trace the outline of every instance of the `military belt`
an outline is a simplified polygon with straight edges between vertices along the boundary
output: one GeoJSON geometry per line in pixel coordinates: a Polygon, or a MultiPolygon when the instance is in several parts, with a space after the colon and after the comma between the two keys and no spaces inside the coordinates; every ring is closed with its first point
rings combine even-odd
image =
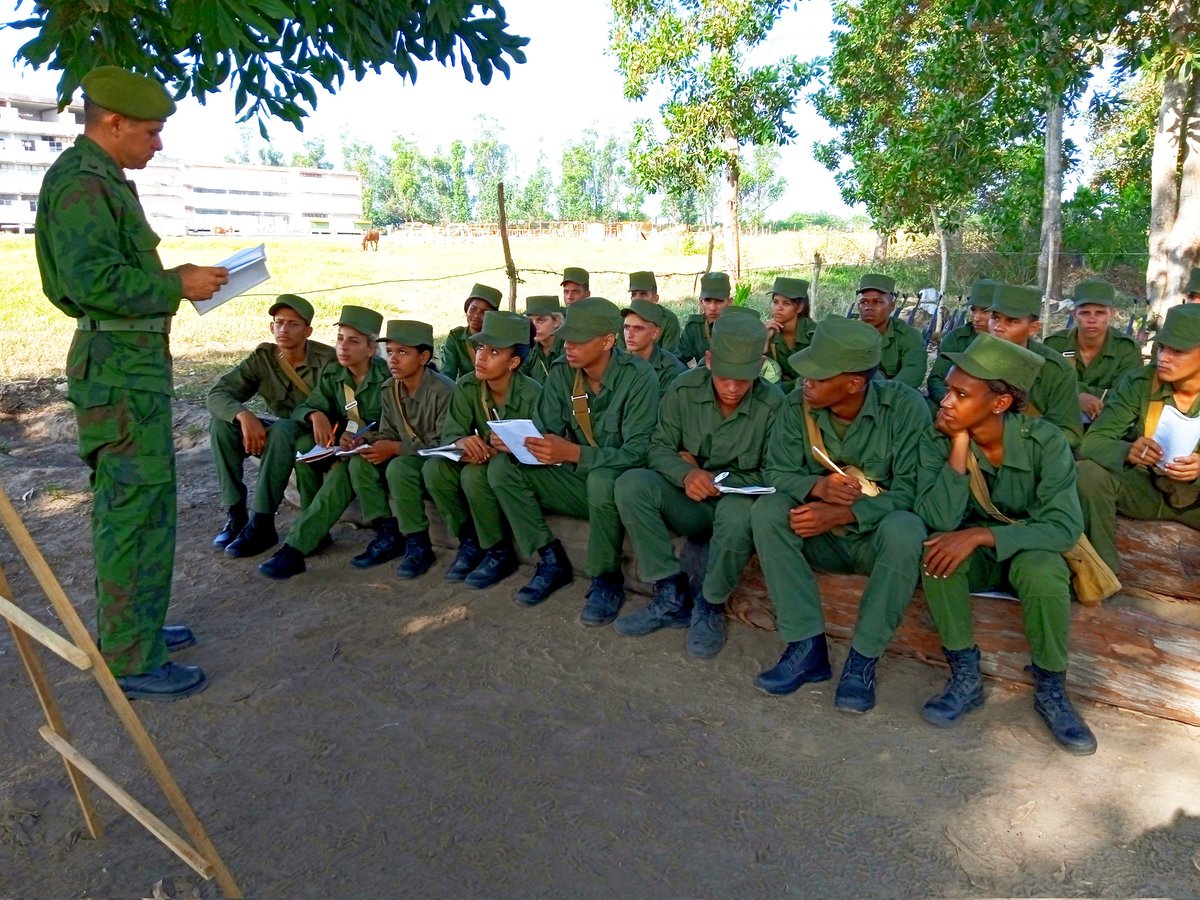
{"type": "Polygon", "coordinates": [[[141,332],[169,334],[171,327],[171,316],[161,316],[142,318],[124,318],[99,320],[86,316],[82,316],[77,319],[77,330],[99,332],[141,332]]]}

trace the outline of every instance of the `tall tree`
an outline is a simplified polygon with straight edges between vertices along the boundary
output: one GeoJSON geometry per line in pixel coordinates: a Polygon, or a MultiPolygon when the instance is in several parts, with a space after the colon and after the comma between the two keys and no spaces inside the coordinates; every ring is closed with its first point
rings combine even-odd
{"type": "Polygon", "coordinates": [[[465,142],[457,138],[450,145],[450,221],[460,223],[471,221],[471,202],[466,163],[467,151],[465,142]]]}
{"type": "Polygon", "coordinates": [[[303,150],[293,154],[291,165],[295,167],[311,168],[329,170],[334,168],[334,164],[327,159],[325,142],[323,138],[314,138],[303,141],[303,150]]]}
{"type": "Polygon", "coordinates": [[[481,222],[496,222],[499,216],[496,186],[507,177],[511,152],[509,146],[499,138],[501,131],[499,124],[489,117],[479,116],[476,125],[477,132],[470,148],[470,163],[467,171],[474,201],[475,219],[481,222]]]}
{"type": "Polygon", "coordinates": [[[86,72],[101,64],[115,64],[153,75],[176,88],[177,97],[193,96],[202,101],[209,95],[233,86],[236,110],[247,118],[279,118],[297,125],[317,105],[317,88],[335,92],[351,72],[357,81],[388,66],[415,83],[418,62],[437,61],[445,65],[460,64],[465,78],[488,84],[495,70],[509,76],[509,62],[524,63],[527,39],[510,33],[500,0],[374,0],[370,3],[341,0],[319,3],[308,0],[224,0],[220,3],[189,0],[99,0],[83,3],[33,3],[30,17],[6,23],[13,28],[37,32],[17,53],[18,60],[63,71],[58,86],[60,102],[68,103],[86,72]]]}
{"type": "Polygon", "coordinates": [[[743,212],[745,221],[755,226],[764,225],[767,210],[782,198],[787,186],[786,178],[780,172],[781,153],[777,145],[764,147],[755,145],[752,150],[748,164],[744,167],[740,186],[739,207],[743,212]]]}
{"type": "Polygon", "coordinates": [[[614,15],[610,39],[625,81],[626,98],[644,100],[654,83],[665,85],[669,99],[660,107],[666,139],[644,121],[636,126],[631,156],[639,183],[652,192],[698,190],[713,172],[723,172],[721,211],[725,232],[726,265],[735,276],[741,275],[738,205],[742,145],[787,143],[797,136],[787,119],[812,69],[791,56],[773,64],[751,65],[746,58],[764,41],[783,10],[794,4],[785,0],[611,0],[614,15]]]}
{"type": "Polygon", "coordinates": [[[343,147],[343,164],[346,169],[358,173],[362,190],[364,216],[372,225],[388,225],[396,223],[392,200],[394,193],[390,177],[390,158],[380,155],[373,146],[361,140],[352,138],[343,147]]]}
{"type": "Polygon", "coordinates": [[[552,176],[544,152],[539,152],[534,170],[518,196],[518,202],[514,204],[514,208],[510,218],[518,221],[535,222],[552,220],[551,203],[553,192],[552,176]]]}
{"type": "Polygon", "coordinates": [[[435,188],[430,162],[412,140],[397,135],[393,145],[389,170],[391,186],[388,213],[397,221],[418,221],[428,223],[435,223],[441,220],[440,209],[435,188]]]}
{"type": "Polygon", "coordinates": [[[563,150],[560,182],[557,190],[559,219],[576,221],[612,221],[620,219],[626,211],[627,189],[629,171],[625,159],[625,149],[612,134],[602,138],[593,128],[583,130],[578,139],[565,143],[563,150]]]}

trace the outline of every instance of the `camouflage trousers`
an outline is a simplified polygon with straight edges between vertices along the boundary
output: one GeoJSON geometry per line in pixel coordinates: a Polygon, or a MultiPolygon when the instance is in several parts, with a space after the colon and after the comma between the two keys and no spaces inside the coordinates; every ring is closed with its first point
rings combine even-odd
{"type": "Polygon", "coordinates": [[[92,541],[96,572],[97,629],[102,653],[114,676],[140,674],[167,662],[167,651],[161,632],[170,599],[175,549],[176,515],[176,491],[171,399],[167,394],[122,389],[71,379],[68,396],[75,407],[79,436],[79,454],[89,467],[93,496],[92,541]]]}

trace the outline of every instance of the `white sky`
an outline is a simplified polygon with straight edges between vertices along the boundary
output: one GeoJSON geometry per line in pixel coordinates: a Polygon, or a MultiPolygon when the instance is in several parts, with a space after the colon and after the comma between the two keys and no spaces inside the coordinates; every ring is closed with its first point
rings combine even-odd
{"type": "MultiPolygon", "coordinates": [[[[398,132],[416,141],[426,153],[459,138],[470,141],[478,114],[492,116],[502,125],[502,139],[513,149],[519,174],[525,177],[542,149],[556,178],[562,143],[589,126],[627,138],[637,117],[657,118],[657,101],[626,102],[614,57],[607,54],[610,10],[606,0],[508,0],[505,6],[511,31],[530,38],[526,64],[513,67],[510,80],[497,74],[490,85],[467,84],[459,68],[447,69],[433,62],[419,65],[416,85],[403,82],[395,73],[368,76],[360,83],[350,79],[338,95],[319,94],[317,111],[309,118],[302,135],[284,121],[269,125],[272,142],[289,158],[307,137],[325,137],[331,160],[341,165],[340,143],[344,136],[360,137],[386,153],[398,132]]],[[[791,120],[800,137],[783,151],[781,171],[788,181],[787,194],[769,213],[781,219],[794,210],[848,213],[830,173],[812,158],[812,143],[830,137],[832,132],[807,102],[801,102],[791,120]]],[[[205,107],[192,100],[184,101],[164,132],[165,154],[186,159],[221,160],[239,144],[231,91],[211,97],[205,107]]],[[[810,0],[783,15],[754,61],[767,61],[791,54],[805,60],[828,53],[831,16],[828,0],[810,0]]],[[[53,95],[57,73],[15,67],[12,56],[31,33],[0,30],[0,91],[53,95]]],[[[30,14],[30,1],[17,13],[14,0],[0,0],[0,22],[30,14]]]]}

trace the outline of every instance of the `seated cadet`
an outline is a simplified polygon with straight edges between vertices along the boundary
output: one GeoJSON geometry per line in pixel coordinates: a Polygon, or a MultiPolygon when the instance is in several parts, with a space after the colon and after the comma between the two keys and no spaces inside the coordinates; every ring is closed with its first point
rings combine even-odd
{"type": "Polygon", "coordinates": [[[533,339],[524,363],[521,368],[521,373],[531,378],[540,385],[544,382],[554,361],[562,355],[562,342],[555,333],[562,323],[564,310],[556,295],[540,295],[527,297],[525,314],[533,328],[533,339]]]}
{"type": "Polygon", "coordinates": [[[703,364],[704,355],[708,348],[712,328],[723,311],[731,304],[731,292],[729,276],[723,272],[707,272],[701,278],[699,298],[700,313],[689,316],[683,326],[676,356],[686,365],[703,364]]]}
{"type": "Polygon", "coordinates": [[[537,382],[518,372],[529,349],[529,324],[524,316],[506,312],[487,312],[482,330],[471,338],[477,346],[475,372],[462,376],[454,390],[442,428],[442,443],[453,443],[464,451],[461,463],[435,456],[425,460],[422,470],[423,481],[450,532],[459,538],[459,550],[445,575],[445,579],[479,589],[489,587],[516,572],[519,562],[506,531],[497,499],[488,482],[487,470],[494,460],[508,450],[490,430],[489,419],[531,419],[540,388],[537,382]]]}
{"type": "Polygon", "coordinates": [[[989,334],[1033,351],[1047,361],[1038,371],[1036,380],[1028,391],[1024,411],[1025,415],[1044,418],[1063,429],[1073,451],[1078,448],[1083,435],[1082,417],[1079,405],[1077,380],[1072,364],[1057,352],[1032,337],[1038,332],[1041,312],[1041,295],[1037,288],[1012,285],[1001,283],[995,289],[989,316],[989,334]]]}
{"type": "Polygon", "coordinates": [[[990,308],[998,281],[984,277],[972,283],[969,301],[969,316],[966,322],[943,335],[938,345],[938,354],[931,367],[926,384],[928,397],[935,412],[946,392],[945,376],[953,365],[945,354],[965,350],[978,334],[987,333],[990,315],[990,308]]]}
{"type": "Polygon", "coordinates": [[[581,299],[590,298],[590,277],[588,271],[579,267],[565,267],[561,284],[564,306],[569,306],[581,299]]]}
{"type": "Polygon", "coordinates": [[[569,306],[559,335],[564,341],[564,357],[555,363],[539,397],[532,420],[544,437],[526,439],[526,446],[543,465],[523,465],[507,454],[488,466],[488,479],[510,524],[519,550],[529,556],[536,550],[541,556],[533,577],[513,598],[521,606],[534,606],[574,579],[572,567],[561,544],[546,525],[543,510],[589,520],[587,570],[592,579],[579,621],[586,625],[604,625],[614,620],[625,595],[621,558],[623,533],[614,498],[614,482],[623,471],[643,465],[657,417],[658,381],[648,363],[614,346],[621,323],[620,310],[607,299],[592,296],[569,306]]]}
{"type": "Polygon", "coordinates": [[[756,686],[777,696],[793,692],[806,683],[827,680],[832,676],[819,591],[813,569],[869,575],[860,603],[856,628],[835,694],[835,707],[846,712],[865,713],[875,706],[876,664],[899,625],[917,584],[925,528],[910,510],[916,494],[918,437],[930,421],[927,403],[915,390],[904,384],[875,377],[882,341],[879,331],[862,322],[831,315],[817,325],[810,345],[788,360],[801,379],[787,397],[770,434],[764,474],[777,493],[759,498],[752,512],[754,544],[786,648],[777,664],[756,677],[756,686]],[[819,449],[840,469],[856,468],[842,475],[819,459],[819,449]]]}
{"type": "Polygon", "coordinates": [[[797,375],[790,367],[787,361],[791,355],[809,345],[816,324],[812,318],[809,306],[809,281],[782,276],[775,279],[771,299],[771,318],[765,323],[769,333],[767,355],[779,366],[782,385],[789,385],[797,379],[797,375]]]}
{"type": "MultiPolygon", "coordinates": [[[[313,308],[305,298],[289,294],[280,295],[269,310],[274,341],[261,343],[251,354],[221,378],[209,392],[206,403],[210,413],[210,441],[223,503],[228,509],[228,520],[212,544],[234,558],[253,556],[263,552],[279,541],[273,522],[292,471],[295,451],[312,446],[308,428],[290,417],[295,408],[310,392],[322,367],[334,358],[333,347],[310,339],[313,308]],[[261,459],[251,517],[247,509],[247,490],[243,480],[243,463],[252,454],[261,459]],[[243,405],[256,395],[261,396],[274,420],[263,420],[243,405]]],[[[320,484],[310,466],[296,474],[302,507],[309,502],[320,484]]]]}
{"type": "Polygon", "coordinates": [[[970,592],[1010,588],[1019,599],[1033,664],[1026,669],[1035,677],[1035,706],[1057,742],[1070,753],[1094,753],[1097,742],[1068,699],[1064,685],[1070,616],[1070,572],[1062,554],[1076,543],[1083,530],[1071,450],[1061,429],[1019,412],[1039,370],[1050,364],[1033,351],[981,334],[964,352],[954,354],[936,424],[922,436],[916,511],[935,534],[927,541],[922,574],[923,590],[952,672],[944,690],[925,704],[921,716],[934,725],[949,726],[984,702],[979,651],[973,637],[970,592]],[[977,478],[987,487],[977,494],[971,483],[977,478]],[[1008,518],[1000,520],[988,513],[987,504],[1008,518]]]}
{"type": "Polygon", "coordinates": [[[1200,303],[1200,267],[1193,267],[1190,272],[1189,279],[1185,288],[1185,303],[1200,303]]]}
{"type": "Polygon", "coordinates": [[[860,320],[876,329],[883,336],[878,372],[884,378],[894,380],[919,390],[925,380],[927,360],[922,334],[902,320],[893,317],[895,306],[895,281],[891,277],[876,273],[866,273],[861,278],[857,293],[860,320]]]}
{"type": "Polygon", "coordinates": [[[1110,393],[1106,405],[1085,436],[1079,452],[1079,491],[1089,538],[1098,553],[1116,572],[1119,561],[1115,545],[1117,513],[1137,519],[1177,521],[1200,530],[1200,450],[1172,460],[1163,459],[1163,448],[1152,439],[1164,406],[1171,405],[1189,417],[1200,416],[1200,305],[1186,304],[1170,308],[1156,338],[1158,362],[1126,375],[1110,393]]]}
{"type": "Polygon", "coordinates": [[[763,484],[762,465],[768,431],[784,398],[778,387],[759,378],[766,328],[753,318],[725,315],[715,324],[705,366],[685,371],[666,390],[659,406],[659,419],[647,457],[648,468],[628,470],[616,482],[616,503],[631,538],[643,579],[654,583],[654,597],[648,606],[617,619],[613,627],[621,634],[638,637],[666,627],[688,627],[687,652],[694,657],[710,658],[718,654],[725,640],[724,607],[753,551],[750,515],[755,496],[720,493],[717,486],[742,487],[763,484]],[[708,561],[701,594],[691,601],[688,581],[674,552],[671,531],[708,542],[708,561]]]}
{"type": "MultiPolygon", "coordinates": [[[[378,422],[381,410],[380,388],[388,376],[387,366],[376,354],[376,343],[383,320],[381,315],[364,307],[344,306],[337,323],[336,360],[324,367],[312,392],[293,412],[292,419],[310,425],[316,444],[329,447],[340,437],[340,447],[349,449],[356,438],[378,422]]],[[[328,532],[353,499],[349,470],[345,459],[339,459],[332,464],[314,498],[293,523],[284,544],[267,560],[259,566],[259,572],[273,579],[285,579],[305,571],[305,558],[328,542],[328,532]]],[[[390,516],[385,506],[381,509],[363,510],[364,517],[381,518],[390,516]]]]}
{"type": "Polygon", "coordinates": [[[630,300],[630,306],[621,311],[623,322],[621,346],[630,353],[647,361],[655,371],[660,387],[660,397],[677,376],[689,369],[674,354],[662,348],[659,344],[667,310],[658,304],[642,299],[630,300]]]}
{"type": "MultiPolygon", "coordinates": [[[[630,300],[640,300],[657,305],[660,303],[654,272],[632,272],[629,277],[629,286],[630,300]]],[[[678,318],[672,310],[664,306],[660,334],[655,343],[668,352],[675,353],[680,339],[680,327],[678,318]]],[[[618,338],[618,346],[622,349],[627,349],[624,336],[622,333],[618,338]]]]}
{"type": "Polygon", "coordinates": [[[467,320],[467,325],[454,327],[446,336],[441,355],[441,373],[453,381],[463,374],[473,371],[474,359],[474,345],[468,341],[469,336],[478,332],[482,326],[483,316],[487,311],[498,309],[503,295],[500,290],[477,282],[463,305],[467,320]]]}
{"type": "Polygon", "coordinates": [[[1115,289],[1109,282],[1098,279],[1091,279],[1078,283],[1073,295],[1075,327],[1048,336],[1044,344],[1073,362],[1079,387],[1079,405],[1086,422],[1093,422],[1103,408],[1106,393],[1114,387],[1123,374],[1142,367],[1141,351],[1136,341],[1110,325],[1114,313],[1115,289]]]}
{"type": "Polygon", "coordinates": [[[372,519],[378,535],[363,552],[351,560],[356,567],[367,568],[398,557],[401,552],[400,533],[405,537],[403,555],[396,574],[404,580],[419,577],[431,567],[435,559],[429,535],[422,478],[423,459],[417,451],[440,445],[443,423],[456,384],[438,371],[432,359],[434,349],[432,327],[419,321],[391,320],[384,338],[388,369],[393,377],[382,385],[382,406],[379,428],[365,439],[369,446],[349,462],[351,485],[365,512],[391,508],[395,518],[372,519]]]}

